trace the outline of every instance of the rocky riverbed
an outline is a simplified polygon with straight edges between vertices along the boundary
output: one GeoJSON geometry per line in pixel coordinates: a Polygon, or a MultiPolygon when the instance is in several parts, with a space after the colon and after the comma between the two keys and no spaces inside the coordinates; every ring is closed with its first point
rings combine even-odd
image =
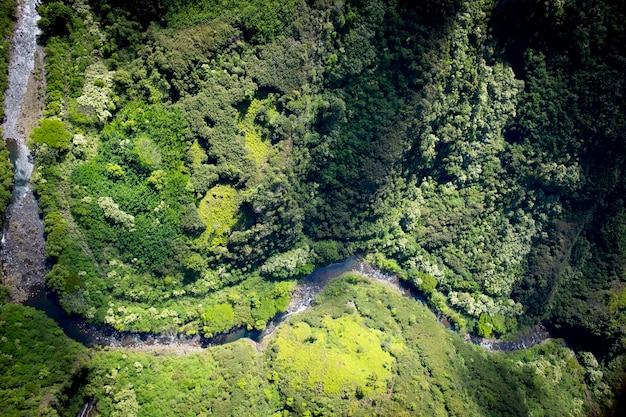
{"type": "Polygon", "coordinates": [[[36,292],[44,290],[44,277],[47,271],[43,232],[43,222],[39,214],[39,209],[29,180],[33,170],[33,158],[27,144],[28,139],[41,116],[44,104],[44,72],[43,53],[37,42],[39,31],[36,23],[39,18],[36,12],[37,0],[26,0],[19,2],[18,19],[11,46],[8,85],[5,95],[5,118],[3,126],[4,139],[11,153],[11,157],[14,163],[15,179],[12,199],[6,212],[0,255],[4,278],[3,284],[11,288],[12,301],[23,302],[36,292]]]}

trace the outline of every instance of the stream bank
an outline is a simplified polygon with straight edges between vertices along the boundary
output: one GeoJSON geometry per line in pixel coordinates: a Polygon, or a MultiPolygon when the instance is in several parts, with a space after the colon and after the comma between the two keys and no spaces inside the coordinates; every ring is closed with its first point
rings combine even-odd
{"type": "MultiPolygon", "coordinates": [[[[427,304],[421,293],[408,283],[400,280],[398,276],[381,271],[364,262],[355,255],[341,262],[318,268],[302,280],[292,295],[292,299],[285,312],[279,314],[269,321],[265,330],[247,330],[243,328],[235,328],[227,332],[208,338],[197,335],[189,336],[182,334],[161,334],[117,331],[112,328],[88,323],[79,317],[66,314],[61,308],[55,295],[48,292],[41,292],[29,300],[25,304],[41,310],[56,321],[68,336],[87,346],[108,346],[116,348],[129,348],[147,351],[168,351],[180,354],[189,353],[202,348],[230,343],[243,339],[248,339],[260,346],[288,317],[305,311],[315,305],[315,299],[331,280],[347,272],[352,272],[387,286],[407,297],[423,304],[427,304]]],[[[513,340],[487,339],[467,334],[464,339],[468,342],[480,346],[486,350],[507,352],[525,349],[550,339],[550,335],[542,325],[538,325],[525,334],[513,340]]],[[[444,316],[438,315],[442,325],[452,330],[444,316]]]]}
{"type": "Polygon", "coordinates": [[[27,145],[28,138],[40,119],[43,111],[45,86],[43,50],[37,44],[37,38],[40,32],[36,22],[40,19],[36,9],[38,2],[34,0],[19,1],[17,13],[18,17],[11,45],[9,64],[8,85],[5,95],[5,119],[3,125],[3,137],[10,152],[14,168],[14,186],[11,201],[5,214],[5,220],[0,249],[0,262],[4,275],[4,284],[11,289],[11,299],[15,302],[22,302],[45,290],[44,277],[47,272],[47,266],[44,245],[43,222],[39,214],[39,208],[30,183],[30,179],[34,166],[33,157],[27,145]]]}

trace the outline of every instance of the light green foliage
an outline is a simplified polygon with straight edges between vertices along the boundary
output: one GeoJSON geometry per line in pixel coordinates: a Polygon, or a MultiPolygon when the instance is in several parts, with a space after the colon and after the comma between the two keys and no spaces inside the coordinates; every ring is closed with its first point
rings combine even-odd
{"type": "Polygon", "coordinates": [[[97,120],[101,123],[106,122],[111,116],[110,108],[112,104],[110,100],[113,72],[107,70],[106,66],[101,61],[97,61],[86,68],[84,76],[84,81],[83,92],[81,96],[77,98],[77,102],[81,107],[81,111],[86,114],[95,113],[97,120]]]}
{"type": "Polygon", "coordinates": [[[118,164],[114,164],[108,163],[106,165],[106,169],[109,174],[114,178],[118,179],[123,177],[124,175],[124,171],[122,167],[118,164]]]}
{"type": "MultiPolygon", "coordinates": [[[[444,329],[429,310],[383,286],[354,275],[347,275],[331,283],[318,299],[318,303],[305,313],[291,316],[262,346],[243,340],[182,355],[165,351],[145,352],[105,349],[97,352],[80,395],[97,399],[99,413],[108,415],[124,408],[140,416],[199,415],[357,415],[401,415],[526,416],[530,413],[548,416],[583,416],[587,410],[582,378],[586,371],[560,342],[549,342],[532,349],[511,354],[492,354],[464,342],[459,335],[444,329]]],[[[596,364],[585,356],[584,361],[591,370],[596,364]]],[[[217,304],[212,312],[230,310],[217,304]]]]}
{"type": "Polygon", "coordinates": [[[386,415],[412,415],[418,412],[428,415],[523,415],[543,409],[546,415],[558,415],[562,412],[580,416],[585,414],[584,389],[581,379],[582,369],[567,349],[557,344],[549,344],[513,355],[488,354],[464,342],[459,335],[443,329],[431,312],[381,285],[348,275],[329,284],[313,309],[290,319],[269,343],[265,353],[270,367],[275,372],[270,380],[276,381],[288,408],[297,414],[330,412],[340,414],[370,415],[374,411],[368,403],[377,402],[377,412],[386,415]],[[381,355],[375,360],[357,363],[369,355],[381,355]],[[345,364],[351,366],[352,372],[343,374],[345,364]],[[377,367],[392,359],[392,365],[377,367]],[[350,357],[337,358],[350,353],[350,357]]]}
{"type": "Polygon", "coordinates": [[[164,189],[166,185],[167,179],[167,174],[165,171],[161,170],[156,170],[151,173],[150,177],[148,177],[147,182],[154,186],[157,191],[160,191],[164,189]]]}
{"type": "MultiPolygon", "coordinates": [[[[414,283],[416,283],[419,289],[426,294],[431,294],[435,289],[438,283],[436,278],[430,274],[426,272],[420,271],[416,271],[416,277],[411,277],[414,283]]],[[[411,274],[411,272],[416,270],[412,270],[408,272],[411,274]]]]}
{"type": "Polygon", "coordinates": [[[401,269],[397,262],[393,259],[386,258],[383,254],[379,253],[374,253],[368,255],[365,260],[375,266],[391,273],[397,273],[401,271],[401,269]]]}
{"type": "Polygon", "coordinates": [[[129,230],[133,229],[135,225],[135,219],[133,215],[128,214],[119,208],[118,204],[115,203],[111,197],[100,197],[97,202],[98,206],[103,210],[105,217],[113,221],[113,222],[121,224],[129,230]]]}
{"type": "Polygon", "coordinates": [[[235,316],[234,311],[231,305],[226,303],[222,303],[214,306],[209,306],[203,315],[205,325],[203,328],[203,332],[208,338],[218,331],[232,328],[235,324],[235,316]]]}
{"type": "Polygon", "coordinates": [[[206,154],[196,139],[191,146],[188,152],[188,157],[193,167],[200,165],[208,159],[206,154]]]}
{"type": "Polygon", "coordinates": [[[484,313],[480,315],[477,327],[478,327],[478,334],[483,337],[489,338],[493,334],[494,326],[491,320],[489,315],[484,313]]]}
{"type": "Polygon", "coordinates": [[[139,405],[137,401],[135,391],[133,385],[129,385],[120,389],[114,394],[113,399],[114,408],[110,415],[116,417],[122,417],[126,416],[131,417],[138,417],[139,405]]]}
{"type": "Polygon", "coordinates": [[[345,316],[334,320],[329,317],[323,318],[321,328],[313,329],[305,322],[300,322],[280,332],[273,346],[277,351],[274,366],[282,377],[290,380],[290,384],[295,390],[318,386],[324,394],[334,396],[346,391],[352,394],[356,390],[366,396],[371,392],[377,393],[386,392],[386,381],[391,377],[393,360],[392,356],[381,348],[385,335],[381,332],[366,328],[360,316],[345,316]]]}
{"type": "Polygon", "coordinates": [[[245,141],[245,145],[250,152],[251,157],[259,169],[263,166],[267,158],[271,148],[268,138],[262,136],[262,127],[255,124],[255,118],[262,117],[264,122],[270,125],[275,124],[275,120],[280,115],[276,112],[273,97],[269,97],[264,100],[254,99],[248,108],[247,112],[239,122],[239,127],[244,133],[245,141]]]}
{"type": "Polygon", "coordinates": [[[179,356],[173,354],[129,352],[121,350],[106,350],[97,352],[88,378],[89,382],[82,390],[82,394],[94,396],[97,401],[100,415],[135,415],[145,417],[196,415],[242,416],[247,414],[256,415],[271,415],[277,406],[278,399],[268,395],[272,391],[258,361],[255,349],[249,342],[241,341],[227,346],[219,346],[200,352],[179,356]]]}
{"type": "Polygon", "coordinates": [[[237,191],[230,186],[218,185],[209,190],[199,204],[198,210],[200,217],[206,226],[206,230],[199,239],[211,245],[224,245],[232,227],[238,222],[238,208],[239,204],[237,191]]]}
{"type": "Polygon", "coordinates": [[[306,265],[310,263],[311,255],[308,245],[304,247],[295,249],[290,251],[276,255],[268,259],[260,268],[261,274],[276,278],[285,279],[295,277],[302,274],[302,272],[306,265]]]}
{"type": "Polygon", "coordinates": [[[157,145],[148,137],[142,136],[136,140],[134,147],[134,151],[137,156],[139,161],[141,165],[147,168],[152,169],[159,168],[162,163],[162,158],[161,153],[157,145]]]}
{"type": "Polygon", "coordinates": [[[614,313],[618,313],[626,311],[626,287],[625,287],[613,292],[610,296],[607,303],[607,307],[614,313]]]}
{"type": "Polygon", "coordinates": [[[37,144],[45,144],[52,148],[58,149],[61,151],[65,151],[69,149],[71,135],[66,129],[64,124],[61,120],[51,119],[45,119],[39,122],[39,126],[33,130],[31,137],[37,144]]]}
{"type": "Polygon", "coordinates": [[[261,280],[258,276],[249,278],[240,283],[234,284],[241,280],[222,269],[216,271],[206,268],[203,258],[192,255],[187,261],[190,268],[195,261],[201,265],[199,275],[192,284],[184,284],[182,276],[154,277],[147,273],[139,274],[132,264],[125,264],[117,260],[111,260],[107,269],[106,281],[89,280],[83,285],[90,296],[101,296],[102,288],[107,288],[108,303],[98,309],[93,308],[89,314],[90,318],[105,322],[118,330],[124,330],[146,332],[150,331],[159,332],[172,329],[182,333],[195,334],[202,332],[213,334],[227,331],[236,326],[252,328],[264,328],[266,323],[280,311],[284,311],[289,302],[291,292],[295,286],[295,281],[286,281],[274,283],[261,280]],[[226,283],[232,284],[224,289],[226,283]]]}

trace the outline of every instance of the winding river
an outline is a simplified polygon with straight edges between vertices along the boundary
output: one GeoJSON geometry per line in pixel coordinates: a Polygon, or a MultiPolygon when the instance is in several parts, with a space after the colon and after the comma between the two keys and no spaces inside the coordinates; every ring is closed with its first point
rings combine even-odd
{"type": "MultiPolygon", "coordinates": [[[[39,292],[25,303],[41,310],[56,321],[68,336],[88,346],[144,347],[148,346],[167,347],[206,347],[234,342],[244,337],[260,343],[273,334],[280,324],[290,316],[305,311],[314,305],[316,297],[331,280],[347,272],[353,272],[393,288],[404,296],[425,304],[422,294],[411,285],[399,279],[396,275],[383,272],[353,256],[341,262],[318,268],[301,282],[292,295],[292,299],[285,312],[279,314],[271,320],[263,331],[239,328],[208,338],[197,336],[187,336],[180,334],[163,334],[128,332],[119,332],[109,327],[90,324],[79,317],[66,314],[60,307],[56,297],[49,292],[39,292]]],[[[513,351],[530,347],[549,338],[549,334],[541,324],[515,340],[510,341],[487,339],[474,336],[465,336],[467,341],[492,351],[513,351]]],[[[438,315],[443,325],[450,328],[445,317],[438,315]]]]}
{"type": "MultiPolygon", "coordinates": [[[[43,225],[30,181],[33,170],[33,159],[26,142],[34,123],[40,116],[39,109],[32,104],[36,95],[32,74],[36,66],[38,53],[37,38],[39,31],[36,23],[39,17],[36,11],[38,0],[22,0],[18,7],[18,19],[12,43],[10,59],[8,85],[5,96],[5,120],[3,125],[4,139],[9,147],[15,168],[15,176],[12,200],[7,210],[1,241],[0,256],[6,284],[13,289],[12,297],[14,301],[38,308],[56,321],[68,336],[86,345],[125,346],[155,345],[172,346],[182,345],[203,347],[231,342],[245,337],[259,342],[269,335],[289,316],[304,311],[313,305],[316,295],[320,293],[329,281],[346,272],[352,271],[392,287],[404,295],[420,302],[425,301],[416,290],[393,275],[384,273],[370,266],[353,256],[342,262],[317,269],[303,280],[294,293],[287,310],[270,321],[264,331],[249,331],[238,329],[211,338],[193,337],[178,335],[120,332],[108,327],[89,324],[79,317],[67,315],[60,307],[55,295],[46,290],[43,278],[47,271],[43,234],[43,225]]],[[[472,337],[467,340],[491,350],[509,351],[529,347],[548,338],[548,334],[543,327],[537,327],[530,333],[514,341],[508,342],[495,341],[472,337]]]]}

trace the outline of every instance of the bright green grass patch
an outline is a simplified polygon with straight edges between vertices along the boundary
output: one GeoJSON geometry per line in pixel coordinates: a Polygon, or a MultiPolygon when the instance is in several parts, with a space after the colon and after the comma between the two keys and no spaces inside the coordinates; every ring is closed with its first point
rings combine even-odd
{"type": "Polygon", "coordinates": [[[199,215],[207,227],[206,231],[201,235],[200,239],[205,240],[212,245],[218,246],[226,244],[227,236],[232,228],[237,222],[239,218],[238,213],[239,205],[237,192],[233,187],[225,185],[217,185],[208,191],[199,204],[199,215]]]}
{"type": "Polygon", "coordinates": [[[324,393],[331,395],[359,391],[366,395],[371,392],[385,392],[387,380],[392,377],[393,357],[381,347],[384,335],[381,331],[367,328],[359,315],[347,315],[334,320],[328,316],[323,319],[321,328],[313,328],[304,322],[299,322],[290,327],[282,329],[275,339],[275,346],[279,349],[275,362],[281,373],[286,373],[293,384],[305,389],[312,387],[321,387],[324,393]]]}
{"type": "Polygon", "coordinates": [[[275,105],[273,99],[269,97],[263,100],[254,99],[250,105],[246,114],[242,119],[238,121],[239,127],[244,132],[245,138],[245,144],[250,153],[248,157],[255,161],[257,167],[261,167],[268,157],[271,149],[271,145],[267,140],[263,140],[262,133],[262,129],[259,125],[255,124],[255,120],[260,110],[265,106],[266,112],[266,117],[270,119],[278,114],[275,109],[275,105]]]}

